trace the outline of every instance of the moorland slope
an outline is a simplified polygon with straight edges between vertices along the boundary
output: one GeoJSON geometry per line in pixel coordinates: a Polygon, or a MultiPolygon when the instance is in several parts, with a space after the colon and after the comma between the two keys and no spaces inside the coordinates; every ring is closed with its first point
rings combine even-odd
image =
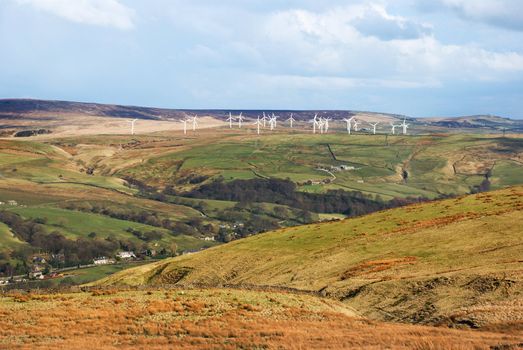
{"type": "Polygon", "coordinates": [[[338,221],[283,229],[247,238],[201,252],[166,260],[119,273],[96,283],[100,285],[161,285],[165,284],[214,286],[235,285],[276,286],[311,291],[341,300],[364,315],[379,319],[476,327],[521,328],[523,320],[522,304],[523,286],[523,231],[519,223],[523,218],[523,186],[503,190],[420,204],[374,213],[366,216],[338,221]]]}

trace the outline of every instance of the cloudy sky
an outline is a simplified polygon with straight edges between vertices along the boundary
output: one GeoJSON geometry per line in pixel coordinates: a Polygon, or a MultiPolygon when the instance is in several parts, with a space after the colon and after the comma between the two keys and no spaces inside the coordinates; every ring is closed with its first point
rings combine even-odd
{"type": "Polygon", "coordinates": [[[0,0],[0,98],[25,97],[180,108],[297,109],[346,109],[390,112],[419,116],[494,114],[523,119],[523,1],[517,0],[228,0],[0,0]]]}

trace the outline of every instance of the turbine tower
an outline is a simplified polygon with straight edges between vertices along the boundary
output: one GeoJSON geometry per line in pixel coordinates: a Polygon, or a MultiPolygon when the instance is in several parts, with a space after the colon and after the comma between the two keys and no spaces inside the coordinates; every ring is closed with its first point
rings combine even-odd
{"type": "Polygon", "coordinates": [[[242,125],[242,121],[245,119],[242,115],[242,112],[240,112],[240,115],[238,117],[238,126],[240,129],[242,125]]]}
{"type": "Polygon", "coordinates": [[[135,120],[130,120],[127,122],[131,123],[131,135],[134,135],[135,133],[135,122],[139,119],[133,119],[135,120]]]}
{"type": "Polygon", "coordinates": [[[293,118],[293,113],[291,113],[290,117],[285,121],[289,121],[290,123],[290,127],[292,130],[293,126],[293,122],[296,120],[293,118]]]}
{"type": "Polygon", "coordinates": [[[373,133],[375,136],[376,132],[376,128],[379,123],[380,122],[376,122],[374,123],[369,123],[373,128],[373,133]]]}
{"type": "Polygon", "coordinates": [[[232,123],[234,119],[234,117],[233,117],[231,112],[229,112],[229,118],[227,118],[227,120],[229,123],[230,128],[232,129],[232,123]]]}

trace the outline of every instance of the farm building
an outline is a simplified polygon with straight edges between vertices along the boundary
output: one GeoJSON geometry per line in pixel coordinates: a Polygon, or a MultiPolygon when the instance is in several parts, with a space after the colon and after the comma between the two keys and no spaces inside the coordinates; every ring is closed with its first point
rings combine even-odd
{"type": "Polygon", "coordinates": [[[123,251],[116,254],[117,258],[122,259],[132,259],[136,258],[136,256],[134,252],[130,251],[123,251]]]}

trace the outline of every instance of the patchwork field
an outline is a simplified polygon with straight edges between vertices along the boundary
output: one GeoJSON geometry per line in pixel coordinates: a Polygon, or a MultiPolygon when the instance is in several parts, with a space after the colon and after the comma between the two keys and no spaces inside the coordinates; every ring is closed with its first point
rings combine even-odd
{"type": "Polygon", "coordinates": [[[290,293],[217,289],[150,289],[145,291],[121,290],[93,290],[89,292],[63,293],[41,293],[21,294],[13,293],[0,296],[0,349],[94,348],[101,349],[134,349],[138,348],[157,349],[173,348],[196,349],[282,349],[308,349],[312,348],[333,349],[349,348],[440,349],[514,349],[521,340],[517,335],[502,333],[495,330],[482,332],[376,322],[359,317],[342,303],[328,299],[290,293]]]}

